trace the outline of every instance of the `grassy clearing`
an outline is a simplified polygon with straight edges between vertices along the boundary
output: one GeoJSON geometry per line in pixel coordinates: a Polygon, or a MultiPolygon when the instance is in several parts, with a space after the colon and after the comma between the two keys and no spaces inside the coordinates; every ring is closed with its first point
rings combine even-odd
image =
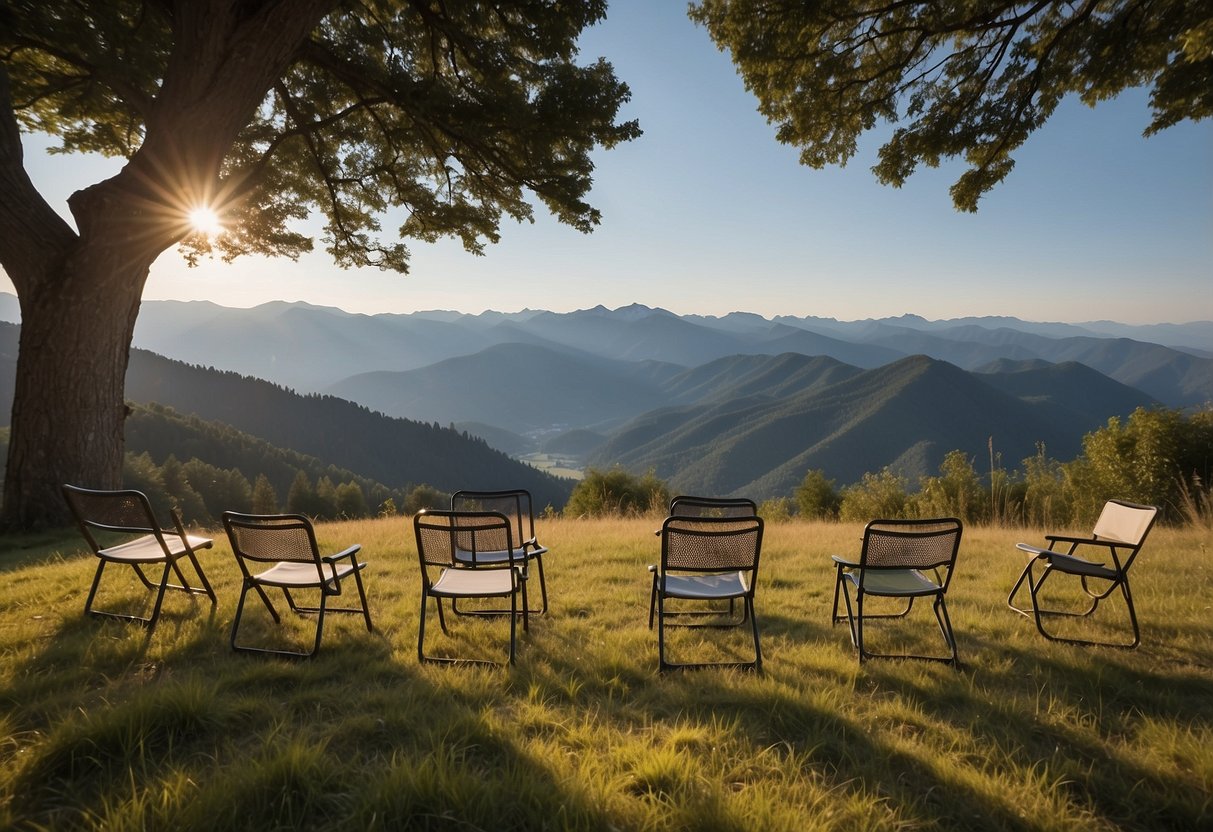
{"type": "MultiPolygon", "coordinates": [[[[169,595],[161,623],[149,641],[139,627],[85,619],[80,612],[95,563],[71,536],[0,538],[0,827],[23,829],[637,829],[1196,829],[1213,823],[1213,581],[1209,532],[1156,529],[1133,570],[1144,645],[1135,652],[1047,644],[1003,600],[1022,563],[1012,544],[1041,535],[1002,529],[967,529],[949,602],[965,669],[890,660],[858,666],[843,626],[830,627],[831,552],[857,552],[859,525],[794,523],[768,525],[757,602],[766,674],[706,671],[657,675],[655,635],[647,629],[648,564],[657,559],[656,520],[542,521],[553,613],[533,621],[514,670],[416,664],[418,594],[415,553],[404,518],[319,526],[323,546],[363,542],[376,633],[367,633],[356,616],[332,616],[319,658],[303,662],[231,654],[227,640],[238,588],[237,569],[222,537],[203,559],[221,604],[169,595]]],[[[432,651],[495,658],[505,655],[505,621],[453,621],[451,638],[442,637],[431,615],[432,651]]],[[[738,632],[676,633],[671,655],[745,656],[745,629],[738,632]]],[[[901,633],[874,633],[924,650],[941,646],[926,609],[901,633]]],[[[306,640],[309,622],[292,621],[286,631],[265,636],[306,640]]],[[[121,603],[123,588],[110,583],[104,603],[121,603]]]]}

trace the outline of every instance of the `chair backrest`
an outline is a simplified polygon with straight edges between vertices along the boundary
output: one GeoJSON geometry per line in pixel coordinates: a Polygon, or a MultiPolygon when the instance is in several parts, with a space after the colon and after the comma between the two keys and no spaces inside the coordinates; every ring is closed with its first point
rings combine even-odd
{"type": "Polygon", "coordinates": [[[1122,570],[1127,570],[1141,548],[1155,521],[1160,509],[1154,506],[1136,504],[1118,500],[1109,500],[1104,506],[1094,528],[1093,535],[1098,540],[1122,543],[1131,550],[1127,557],[1121,557],[1119,561],[1122,570]]]}
{"type": "Polygon", "coordinates": [[[221,517],[232,548],[243,569],[245,560],[261,562],[314,562],[319,572],[321,565],[319,550],[311,521],[304,515],[293,514],[271,515],[253,515],[227,511],[221,517]]]}
{"type": "Polygon", "coordinates": [[[670,516],[695,517],[751,517],[757,515],[757,507],[755,501],[745,498],[704,497],[689,495],[678,495],[671,500],[669,510],[670,516]]]}
{"type": "Polygon", "coordinates": [[[871,569],[931,569],[946,567],[945,588],[958,553],[962,530],[961,521],[955,518],[933,518],[917,520],[898,520],[880,519],[869,522],[865,527],[860,560],[860,570],[871,569]]]}
{"type": "Polygon", "coordinates": [[[489,491],[461,490],[454,493],[451,499],[451,510],[457,512],[487,512],[500,514],[509,519],[512,525],[512,538],[514,546],[519,546],[535,537],[532,499],[529,491],[522,489],[511,490],[489,491]]]}
{"type": "Polygon", "coordinates": [[[744,517],[692,517],[672,516],[665,519],[661,531],[662,543],[661,568],[664,574],[667,570],[705,572],[740,570],[757,571],[759,561],[763,531],[763,521],[755,515],[744,517]]]}
{"type": "Polygon", "coordinates": [[[142,535],[152,534],[165,546],[163,535],[170,532],[161,529],[148,499],[142,492],[130,489],[116,490],[104,490],[90,489],[64,484],[61,489],[67,503],[83,535],[95,552],[104,547],[93,532],[142,535]]]}
{"type": "Polygon", "coordinates": [[[1133,547],[1140,547],[1152,527],[1159,511],[1155,506],[1140,505],[1117,500],[1110,500],[1105,504],[1095,525],[1093,535],[1100,540],[1120,542],[1133,547]]]}
{"type": "Polygon", "coordinates": [[[509,553],[505,563],[498,560],[494,565],[515,565],[515,552],[511,520],[501,512],[424,510],[415,515],[413,522],[419,558],[423,571],[425,566],[461,567],[476,565],[478,553],[509,553]]]}

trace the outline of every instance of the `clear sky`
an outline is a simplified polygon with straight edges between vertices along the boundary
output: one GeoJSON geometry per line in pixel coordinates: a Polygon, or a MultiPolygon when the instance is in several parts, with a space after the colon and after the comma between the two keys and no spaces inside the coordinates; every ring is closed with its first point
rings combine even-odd
{"type": "MultiPolygon", "coordinates": [[[[162,255],[149,276],[145,299],[206,299],[230,306],[249,306],[275,299],[296,300],[366,313],[448,309],[470,312],[535,308],[559,311],[640,303],[681,313],[724,314],[733,310],[856,319],[914,313],[933,319],[978,315],[1011,315],[1029,320],[1171,322],[1213,319],[1213,122],[1184,123],[1147,140],[1140,135],[1149,121],[1148,94],[1137,90],[1092,109],[1068,100],[1016,155],[1016,170],[983,200],[977,215],[955,212],[947,192],[960,167],[921,170],[901,190],[879,185],[871,174],[880,137],[871,137],[847,167],[815,171],[797,164],[797,150],[778,144],[725,53],[718,52],[705,31],[688,22],[681,0],[612,0],[607,20],[582,37],[583,60],[606,56],[634,95],[622,116],[640,119],[644,137],[598,155],[591,203],[603,211],[603,224],[590,236],[558,224],[538,208],[534,225],[504,224],[501,242],[476,258],[453,242],[413,243],[409,276],[375,270],[341,271],[320,251],[299,261],[246,258],[228,266],[217,259],[189,270],[173,250],[162,255]]],[[[45,136],[26,136],[27,168],[42,191],[66,216],[67,195],[116,171],[120,162],[89,157],[47,157],[45,136]]],[[[0,291],[14,291],[0,271],[0,291]]]]}

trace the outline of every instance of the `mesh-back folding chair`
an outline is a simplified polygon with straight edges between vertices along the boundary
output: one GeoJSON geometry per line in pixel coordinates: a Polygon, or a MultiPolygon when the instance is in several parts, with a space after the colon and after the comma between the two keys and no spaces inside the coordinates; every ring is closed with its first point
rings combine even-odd
{"type": "MultiPolygon", "coordinates": [[[[678,495],[671,499],[669,507],[669,516],[692,517],[750,517],[757,516],[757,505],[753,500],[746,498],[711,497],[688,495],[678,495]]],[[[700,617],[715,614],[710,611],[697,610],[693,611],[675,613],[667,611],[667,617],[683,615],[700,617]]],[[[731,617],[736,614],[735,602],[737,598],[729,598],[728,603],[728,615],[731,617]]],[[[650,620],[656,601],[655,587],[650,599],[650,620]]],[[[744,621],[745,610],[743,606],[741,619],[736,624],[744,621]]],[[[660,536],[662,530],[658,529],[655,534],[660,536]]]]}
{"type": "MultiPolygon", "coordinates": [[[[534,561],[538,573],[541,605],[536,614],[543,614],[549,609],[543,558],[548,549],[539,544],[536,538],[531,494],[523,489],[489,491],[460,490],[454,493],[451,499],[451,510],[458,512],[498,512],[511,522],[511,533],[514,549],[514,559],[519,561],[526,575],[530,561],[534,561]]],[[[509,559],[505,551],[479,553],[476,562],[468,565],[499,565],[509,559]]],[[[493,614],[501,611],[475,611],[470,614],[493,614]]],[[[458,613],[453,602],[451,607],[458,613]]]]}
{"type": "Polygon", "coordinates": [[[746,517],[757,516],[757,507],[755,502],[747,498],[730,498],[677,495],[670,501],[669,516],[698,517],[746,517]]]}
{"type": "Polygon", "coordinates": [[[212,539],[187,534],[179,514],[175,509],[171,513],[173,528],[162,528],[155,516],[147,497],[137,490],[94,490],[64,484],[62,492],[83,536],[98,559],[98,564],[85,604],[85,614],[136,622],[153,630],[159,618],[165,591],[172,588],[193,595],[207,595],[214,607],[217,599],[196,556],[197,550],[212,547],[212,539]],[[110,562],[129,565],[146,588],[156,594],[152,612],[147,617],[99,610],[93,607],[104,569],[110,562]],[[190,560],[201,587],[192,587],[181,570],[179,562],[183,558],[190,560]],[[158,580],[150,579],[144,569],[153,565],[162,565],[162,570],[158,580]],[[170,572],[176,575],[179,584],[169,583],[170,572]]]}
{"type": "Polygon", "coordinates": [[[509,665],[515,662],[517,620],[521,617],[525,631],[528,627],[523,560],[520,549],[514,546],[512,521],[500,512],[466,512],[426,510],[415,515],[413,522],[421,573],[421,606],[417,649],[419,662],[496,664],[485,660],[436,658],[425,655],[424,646],[428,599],[435,598],[441,631],[449,635],[443,610],[443,599],[449,599],[453,604],[459,599],[510,598],[510,607],[499,612],[510,619],[509,665]],[[482,552],[492,556],[488,561],[480,559],[482,552]],[[519,611],[519,596],[523,607],[519,611]]]}
{"type": "Polygon", "coordinates": [[[754,600],[764,523],[758,516],[739,517],[686,517],[672,516],[665,519],[661,529],[661,563],[649,567],[652,577],[649,627],[658,622],[659,670],[724,666],[761,670],[762,660],[758,627],[754,612],[754,600]],[[665,628],[672,625],[671,617],[689,614],[684,611],[667,610],[667,602],[673,599],[692,603],[742,599],[743,612],[740,618],[721,621],[716,613],[705,613],[721,623],[711,623],[712,618],[683,626],[736,626],[749,619],[753,636],[754,658],[752,662],[671,663],[665,659],[665,628]]]}
{"type": "Polygon", "coordinates": [[[232,649],[239,651],[302,657],[311,657],[319,650],[326,612],[362,613],[368,632],[373,629],[361,573],[367,563],[356,560],[362,546],[355,544],[333,555],[321,555],[310,520],[301,514],[251,515],[228,511],[223,513],[222,518],[232,549],[243,576],[242,587],[230,637],[232,649]],[[309,651],[296,651],[238,644],[238,633],[247,594],[251,589],[258,595],[277,625],[282,621],[265,590],[268,586],[281,590],[291,610],[299,614],[316,614],[316,627],[313,645],[309,651]],[[351,576],[355,581],[360,607],[328,607],[329,598],[343,595],[343,585],[351,576]],[[317,606],[300,606],[291,592],[301,590],[318,590],[319,602],[317,606]]]}
{"type": "Polygon", "coordinates": [[[1105,503],[1091,536],[1045,535],[1049,548],[1040,548],[1024,543],[1017,544],[1017,548],[1028,554],[1029,560],[1008,596],[1007,605],[1017,612],[1034,618],[1038,631],[1047,639],[1082,645],[1134,648],[1140,644],[1140,633],[1128,578],[1129,569],[1140,551],[1158,515],[1158,507],[1113,500],[1105,503]],[[1045,616],[1089,617],[1094,613],[1100,602],[1119,589],[1126,604],[1133,637],[1128,643],[1095,641],[1059,636],[1047,631],[1041,619],[1045,616]],[[1084,609],[1067,610],[1041,608],[1040,590],[1050,576],[1058,573],[1078,577],[1082,592],[1090,604],[1084,609]],[[1015,604],[1015,597],[1026,580],[1031,598],[1031,606],[1023,609],[1015,604]],[[1101,556],[1099,560],[1088,560],[1075,554],[1080,546],[1101,556]],[[1064,551],[1054,550],[1059,543],[1064,551]]]}
{"type": "Polygon", "coordinates": [[[859,561],[838,556],[833,557],[837,570],[831,623],[846,620],[861,663],[871,657],[910,658],[940,661],[954,665],[958,663],[957,647],[946,605],[945,597],[957,557],[962,531],[962,522],[954,518],[915,520],[873,520],[865,527],[859,561]],[[933,611],[949,652],[947,656],[873,652],[865,646],[865,620],[905,618],[910,612],[916,598],[933,597],[933,611]],[[865,611],[867,596],[905,600],[905,606],[900,612],[876,613],[865,611]],[[838,606],[840,594],[845,601],[846,613],[840,616],[838,606]]]}

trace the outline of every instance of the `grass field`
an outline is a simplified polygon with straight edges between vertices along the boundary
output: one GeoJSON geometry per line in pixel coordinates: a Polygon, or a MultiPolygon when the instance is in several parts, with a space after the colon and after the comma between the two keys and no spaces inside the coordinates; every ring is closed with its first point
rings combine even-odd
{"type": "MultiPolygon", "coordinates": [[[[658,675],[655,635],[647,629],[648,564],[657,560],[656,520],[542,520],[552,612],[533,621],[514,669],[419,665],[415,657],[419,587],[411,531],[404,518],[319,526],[322,546],[363,543],[375,633],[368,633],[357,616],[331,617],[319,657],[301,662],[231,653],[227,640],[239,585],[236,565],[221,535],[202,559],[221,599],[218,606],[170,593],[161,622],[149,640],[141,627],[84,618],[82,608],[95,563],[75,536],[0,537],[0,829],[567,829],[606,830],[1003,829],[1213,829],[1213,542],[1208,531],[1156,528],[1131,576],[1144,638],[1136,652],[1049,644],[1003,601],[1023,562],[1012,546],[1018,539],[1042,543],[1039,531],[966,529],[949,602],[964,668],[900,661],[857,662],[844,626],[831,627],[832,553],[857,553],[860,526],[793,522],[768,525],[757,599],[766,672],[702,671],[658,675]]],[[[507,624],[459,618],[447,639],[432,625],[426,647],[439,654],[504,658],[507,624]]],[[[741,657],[749,646],[742,630],[676,633],[673,657],[741,657]]],[[[897,630],[886,627],[871,634],[929,651],[943,646],[926,608],[897,630]]],[[[141,598],[123,579],[108,585],[101,603],[137,605],[141,598]]],[[[263,637],[306,639],[310,622],[291,620],[282,633],[265,626],[263,637]]],[[[1124,607],[1113,603],[1107,618],[1121,624],[1124,607]]],[[[253,605],[249,622],[269,620],[253,605]]]]}

